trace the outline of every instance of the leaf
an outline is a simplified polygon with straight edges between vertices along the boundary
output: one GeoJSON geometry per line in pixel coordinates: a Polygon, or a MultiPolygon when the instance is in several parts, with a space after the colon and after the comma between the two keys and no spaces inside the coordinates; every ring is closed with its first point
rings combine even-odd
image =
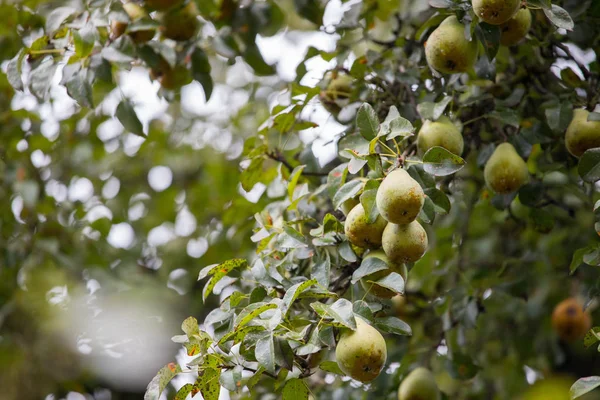
{"type": "Polygon", "coordinates": [[[166,387],[173,378],[181,371],[181,367],[177,364],[173,363],[169,363],[161,369],[148,385],[146,391],[144,395],[144,400],[159,400],[161,394],[166,387]]]}
{"type": "Polygon", "coordinates": [[[338,209],[344,202],[356,196],[360,191],[363,187],[363,181],[356,179],[343,185],[335,194],[333,200],[334,209],[338,209]]]}
{"type": "Polygon", "coordinates": [[[199,327],[198,322],[196,318],[190,316],[184,320],[181,326],[182,331],[185,332],[188,337],[190,337],[199,333],[199,327]]]}
{"type": "Polygon", "coordinates": [[[549,108],[545,110],[545,114],[548,125],[554,132],[564,132],[572,119],[573,111],[572,112],[573,106],[568,102],[563,102],[553,107],[549,108]]]}
{"type": "Polygon", "coordinates": [[[306,385],[302,379],[294,378],[286,382],[284,388],[282,392],[282,400],[305,400],[309,399],[309,390],[306,385]]]}
{"type": "Polygon", "coordinates": [[[236,318],[234,324],[234,330],[238,330],[265,312],[279,307],[274,303],[253,303],[244,308],[236,318]]]}
{"type": "Polygon", "coordinates": [[[464,167],[465,161],[460,157],[441,147],[435,146],[428,150],[423,157],[423,166],[425,171],[435,176],[445,176],[450,175],[458,171],[464,167]]]}
{"type": "Polygon", "coordinates": [[[336,361],[323,361],[319,366],[320,369],[326,372],[329,372],[338,375],[345,376],[345,374],[339,367],[336,361]]]}
{"type": "Polygon", "coordinates": [[[410,326],[405,322],[395,317],[385,317],[381,318],[377,318],[375,321],[376,326],[383,331],[397,335],[408,336],[412,336],[412,330],[410,326]]]}
{"type": "Polygon", "coordinates": [[[119,104],[116,110],[116,116],[126,130],[138,136],[145,137],[143,130],[143,127],[136,113],[132,104],[128,99],[124,98],[119,104]]]}
{"type": "Polygon", "coordinates": [[[254,186],[254,185],[260,181],[263,175],[263,168],[264,158],[261,156],[257,156],[252,159],[249,166],[242,172],[240,180],[242,187],[245,191],[250,191],[254,186]]]}
{"type": "Polygon", "coordinates": [[[211,68],[208,58],[203,50],[198,47],[194,51],[191,56],[191,70],[193,79],[197,81],[202,85],[204,92],[206,101],[210,100],[214,86],[212,78],[210,74],[211,68]]]}
{"type": "Polygon", "coordinates": [[[498,120],[503,123],[518,128],[520,124],[520,119],[518,115],[514,110],[508,109],[498,109],[493,112],[489,114],[489,117],[498,120]]]}
{"type": "Polygon", "coordinates": [[[294,200],[293,199],[294,190],[300,177],[301,177],[303,171],[306,166],[304,165],[300,165],[302,166],[297,166],[292,172],[289,180],[288,187],[288,196],[290,200],[294,200]]]}
{"type": "Polygon", "coordinates": [[[361,195],[360,200],[361,204],[364,208],[367,219],[367,224],[373,224],[376,220],[379,215],[379,212],[376,203],[376,199],[377,189],[365,190],[361,195]]]}
{"type": "Polygon", "coordinates": [[[487,57],[490,61],[494,59],[500,47],[500,40],[501,32],[499,26],[489,24],[484,22],[480,22],[476,28],[475,33],[479,40],[482,44],[486,52],[487,57]]]}
{"type": "MultiPolygon", "coordinates": [[[[225,262],[211,269],[208,274],[212,276],[205,286],[202,295],[204,301],[208,296],[213,290],[217,283],[233,269],[243,267],[247,265],[247,261],[244,259],[233,259],[225,262]]],[[[199,280],[203,278],[204,277],[199,277],[199,280]]]]}
{"type": "Polygon", "coordinates": [[[443,99],[436,103],[435,104],[433,108],[433,113],[432,117],[434,121],[440,118],[443,114],[448,104],[452,101],[452,97],[450,96],[445,96],[443,99]]]}
{"type": "Polygon", "coordinates": [[[431,7],[438,8],[448,8],[453,6],[455,4],[451,1],[453,0],[429,0],[429,4],[431,7]]]}
{"type": "Polygon", "coordinates": [[[360,267],[353,273],[351,283],[354,284],[364,277],[372,274],[376,272],[384,270],[390,268],[384,261],[377,257],[370,257],[362,260],[360,267]]]}
{"type": "Polygon", "coordinates": [[[30,79],[29,86],[31,91],[37,98],[41,100],[45,99],[56,71],[57,65],[50,56],[48,57],[36,68],[30,73],[30,79]]]}
{"type": "Polygon", "coordinates": [[[92,24],[87,24],[82,28],[78,30],[73,30],[73,37],[75,48],[75,52],[78,57],[83,59],[90,55],[93,49],[95,41],[95,29],[92,24]]]}
{"type": "Polygon", "coordinates": [[[289,288],[282,299],[285,305],[284,314],[285,312],[286,317],[292,304],[298,297],[300,294],[308,288],[317,284],[317,279],[312,279],[294,285],[289,288]]]}
{"type": "Polygon", "coordinates": [[[26,54],[26,53],[22,48],[8,63],[6,72],[8,80],[12,87],[16,90],[23,91],[22,70],[22,62],[26,54]]]}
{"type": "Polygon", "coordinates": [[[552,4],[551,9],[544,8],[544,13],[554,25],[560,28],[564,29],[568,31],[572,31],[574,27],[574,23],[571,17],[568,12],[556,4],[552,4]]]}
{"type": "Polygon", "coordinates": [[[227,273],[234,269],[239,269],[246,268],[248,264],[246,259],[235,258],[235,259],[228,260],[220,264],[213,264],[206,267],[201,270],[198,277],[198,280],[201,280],[210,275],[214,275],[219,272],[223,272],[227,273]]]}
{"type": "Polygon", "coordinates": [[[591,376],[587,377],[581,378],[574,383],[570,389],[570,399],[572,400],[577,398],[585,394],[590,392],[600,386],[600,376],[591,376]]]}
{"type": "Polygon", "coordinates": [[[356,124],[359,131],[363,138],[370,141],[376,137],[378,132],[379,127],[379,123],[376,112],[371,105],[367,103],[363,103],[360,107],[357,113],[356,120],[356,124]]]}
{"type": "Polygon", "coordinates": [[[600,148],[594,148],[586,151],[581,157],[579,161],[578,168],[578,172],[582,179],[586,182],[592,183],[600,180],[600,148]]]}
{"type": "Polygon", "coordinates": [[[580,265],[584,263],[584,258],[590,254],[592,254],[597,251],[597,246],[592,245],[587,247],[581,248],[575,251],[572,258],[569,269],[570,269],[570,274],[572,274],[577,270],[580,265]]]}
{"type": "Polygon", "coordinates": [[[451,206],[450,200],[446,194],[440,190],[434,187],[435,188],[426,188],[424,191],[428,198],[431,199],[433,206],[434,204],[434,209],[437,214],[446,214],[450,212],[451,206]]]}
{"type": "Polygon", "coordinates": [[[316,280],[323,287],[328,287],[330,282],[330,265],[331,263],[329,254],[327,253],[325,259],[317,259],[313,265],[311,269],[311,278],[316,280]]]}
{"type": "Polygon", "coordinates": [[[83,69],[77,73],[73,75],[65,85],[67,92],[80,106],[89,108],[93,108],[92,87],[88,81],[86,75],[87,70],[83,69]]]}
{"type": "Polygon", "coordinates": [[[271,373],[275,373],[275,357],[274,340],[272,332],[266,337],[258,340],[255,347],[255,355],[256,359],[260,364],[266,371],[271,373]]]}
{"type": "Polygon", "coordinates": [[[584,337],[583,342],[585,347],[587,348],[593,345],[599,341],[600,341],[600,327],[593,327],[592,329],[588,331],[584,337]]]}
{"type": "Polygon", "coordinates": [[[317,302],[310,305],[321,317],[329,317],[335,322],[337,326],[345,327],[354,330],[356,329],[356,322],[354,317],[352,303],[346,299],[339,299],[330,306],[317,302]]]}
{"type": "Polygon", "coordinates": [[[187,396],[194,390],[194,386],[192,384],[188,383],[181,387],[177,392],[175,396],[174,400],[186,400],[187,396]]]}
{"type": "Polygon", "coordinates": [[[391,273],[380,279],[376,281],[367,280],[368,283],[373,283],[399,294],[404,294],[404,284],[405,286],[404,280],[401,275],[395,272],[391,272],[391,273]]]}
{"type": "Polygon", "coordinates": [[[53,9],[47,17],[45,25],[45,31],[48,36],[52,36],[55,31],[59,29],[62,24],[68,17],[72,15],[77,11],[75,8],[66,6],[67,7],[58,7],[53,9]]]}
{"type": "Polygon", "coordinates": [[[200,392],[204,400],[218,400],[219,398],[221,386],[219,382],[221,373],[221,369],[217,367],[220,363],[220,358],[213,354],[208,354],[203,366],[199,368],[198,375],[194,388],[200,392]]]}

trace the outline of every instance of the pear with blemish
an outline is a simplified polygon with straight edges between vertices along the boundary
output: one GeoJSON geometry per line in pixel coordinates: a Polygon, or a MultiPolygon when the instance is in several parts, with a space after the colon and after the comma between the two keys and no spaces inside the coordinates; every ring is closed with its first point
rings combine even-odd
{"type": "Polygon", "coordinates": [[[389,223],[384,230],[382,238],[382,247],[385,253],[391,262],[404,263],[417,262],[425,253],[428,246],[428,237],[426,231],[418,221],[414,221],[408,224],[401,225],[389,223]]]}
{"type": "Polygon", "coordinates": [[[385,341],[383,337],[379,332],[360,317],[356,317],[356,331],[345,328],[342,331],[340,339],[336,347],[336,360],[340,369],[347,375],[361,382],[371,382],[379,375],[385,364],[387,356],[387,349],[385,341]]]}
{"type": "Polygon", "coordinates": [[[521,0],[472,0],[473,11],[479,18],[482,21],[492,25],[500,25],[513,18],[518,11],[521,5],[521,0]]]}
{"type": "Polygon", "coordinates": [[[515,192],[529,181],[529,175],[526,163],[517,152],[511,143],[502,143],[497,147],[492,155],[487,162],[484,169],[484,176],[487,186],[495,192],[499,194],[507,194],[515,192]]]}
{"type": "Polygon", "coordinates": [[[375,282],[389,275],[390,273],[395,272],[401,275],[404,280],[406,280],[407,273],[406,266],[401,263],[394,263],[389,260],[384,251],[380,250],[376,250],[370,252],[363,260],[371,258],[378,258],[388,265],[388,268],[363,277],[360,282],[365,291],[377,297],[389,299],[397,295],[397,293],[389,289],[370,282],[369,281],[375,282]]]}
{"type": "Polygon", "coordinates": [[[531,26],[532,18],[530,10],[526,8],[519,10],[515,16],[500,26],[501,36],[500,43],[505,46],[513,46],[519,43],[527,34],[531,26]]]}
{"type": "Polygon", "coordinates": [[[407,224],[415,220],[423,206],[425,197],[423,190],[417,181],[412,178],[404,169],[396,169],[387,175],[378,189],[376,196],[376,204],[381,216],[389,222],[397,224],[407,224]]]}
{"type": "Polygon", "coordinates": [[[398,400],[439,400],[441,396],[440,391],[433,375],[429,370],[423,367],[419,367],[409,373],[399,386],[398,395],[398,400]]]}
{"type": "Polygon", "coordinates": [[[586,151],[592,148],[600,147],[600,121],[587,121],[590,113],[584,109],[575,109],[572,120],[567,129],[565,139],[566,146],[569,153],[576,157],[580,157],[586,151]]]}
{"type": "Polygon", "coordinates": [[[467,40],[465,36],[465,26],[459,22],[455,16],[450,16],[443,21],[433,32],[428,39],[425,45],[425,53],[428,64],[435,70],[444,74],[450,74],[466,72],[474,66],[477,56],[478,49],[476,40],[467,40]]]}
{"type": "Polygon", "coordinates": [[[363,206],[360,203],[351,210],[346,219],[344,226],[345,233],[351,243],[359,247],[366,248],[376,248],[382,245],[381,244],[383,231],[387,224],[387,223],[381,216],[377,216],[376,220],[372,223],[369,223],[363,206]]]}
{"type": "Polygon", "coordinates": [[[438,146],[444,148],[450,152],[459,156],[462,154],[464,146],[464,141],[461,133],[448,117],[443,116],[434,122],[429,120],[425,121],[418,134],[417,141],[418,150],[422,154],[426,153],[430,148],[438,146]]]}

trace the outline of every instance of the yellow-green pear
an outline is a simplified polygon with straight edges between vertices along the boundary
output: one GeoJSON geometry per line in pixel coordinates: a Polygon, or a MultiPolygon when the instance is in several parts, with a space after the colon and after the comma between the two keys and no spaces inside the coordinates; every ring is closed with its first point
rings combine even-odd
{"type": "Polygon", "coordinates": [[[411,371],[401,383],[398,392],[398,400],[439,400],[441,396],[440,392],[433,375],[429,370],[423,367],[419,367],[412,371],[411,371]]]}
{"type": "Polygon", "coordinates": [[[435,70],[441,73],[448,74],[466,72],[474,66],[476,60],[478,48],[475,40],[468,41],[465,37],[465,27],[458,20],[455,16],[450,16],[443,21],[432,33],[425,44],[425,51],[428,64],[435,70]]]}
{"type": "Polygon", "coordinates": [[[429,120],[425,121],[418,134],[417,141],[418,150],[422,154],[426,153],[430,148],[438,146],[444,148],[450,152],[459,156],[462,154],[464,146],[464,141],[461,133],[448,117],[443,116],[434,122],[429,120]]]}
{"type": "Polygon", "coordinates": [[[426,231],[418,221],[410,222],[412,223],[401,225],[389,223],[384,230],[382,238],[382,246],[385,253],[388,257],[390,261],[398,263],[417,262],[425,253],[428,246],[428,237],[426,231]]]}
{"type": "Polygon", "coordinates": [[[529,175],[526,163],[520,156],[511,143],[502,143],[497,147],[492,155],[487,162],[484,169],[484,177],[487,185],[495,192],[501,194],[507,194],[515,192],[529,181],[529,175]]]}
{"type": "Polygon", "coordinates": [[[406,266],[401,263],[394,263],[390,261],[383,250],[375,250],[369,252],[364,258],[364,260],[374,257],[383,261],[388,265],[388,269],[378,271],[362,278],[360,282],[365,291],[377,297],[389,299],[397,295],[397,293],[384,287],[367,281],[372,281],[374,282],[379,280],[390,274],[391,272],[395,272],[399,274],[406,280],[407,273],[406,266]]]}
{"type": "Polygon", "coordinates": [[[347,200],[340,206],[340,210],[341,210],[343,214],[347,216],[352,209],[361,202],[359,200],[358,198],[352,198],[347,200]]]}
{"type": "Polygon", "coordinates": [[[527,34],[531,26],[532,20],[531,11],[527,8],[523,8],[518,11],[516,15],[505,23],[500,27],[501,33],[500,43],[505,46],[513,46],[519,43],[527,34]]]}
{"type": "Polygon", "coordinates": [[[356,323],[357,329],[353,331],[349,329],[343,329],[341,336],[336,348],[336,360],[341,370],[347,375],[358,381],[365,382],[369,382],[375,379],[379,375],[385,364],[387,356],[387,350],[385,341],[383,337],[379,332],[360,317],[356,317],[356,323]]]}
{"type": "Polygon", "coordinates": [[[329,75],[332,77],[327,86],[326,89],[321,92],[320,98],[323,105],[331,114],[338,114],[343,106],[345,106],[352,92],[352,87],[354,79],[350,76],[345,74],[340,74],[335,72],[329,75]]]}
{"type": "Polygon", "coordinates": [[[425,197],[423,190],[417,181],[412,178],[404,169],[396,169],[387,175],[378,189],[376,196],[376,204],[381,216],[388,221],[397,224],[406,224],[414,221],[421,210],[423,206],[425,197]]]}
{"type": "Polygon", "coordinates": [[[344,225],[345,233],[351,243],[357,246],[365,248],[375,248],[381,246],[382,240],[382,233],[388,223],[381,216],[377,216],[376,220],[370,224],[367,221],[367,216],[362,205],[359,202],[350,212],[347,217],[344,225]]]}
{"type": "Polygon", "coordinates": [[[200,24],[198,18],[198,10],[195,1],[189,1],[185,6],[172,8],[163,15],[161,19],[161,31],[164,36],[175,41],[185,41],[190,39],[195,35],[199,28],[200,24]]]}
{"type": "Polygon", "coordinates": [[[518,11],[521,4],[521,0],[472,0],[473,12],[484,22],[494,25],[500,25],[511,19],[518,11]]]}
{"type": "Polygon", "coordinates": [[[593,148],[600,147],[600,121],[588,121],[589,112],[583,108],[574,110],[573,118],[566,131],[565,142],[568,152],[576,157],[580,157],[586,150],[593,148]]]}

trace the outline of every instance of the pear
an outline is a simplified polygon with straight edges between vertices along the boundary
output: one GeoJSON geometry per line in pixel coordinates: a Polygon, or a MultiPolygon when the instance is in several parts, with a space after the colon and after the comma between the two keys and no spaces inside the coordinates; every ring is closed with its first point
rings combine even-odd
{"type": "Polygon", "coordinates": [[[336,347],[336,360],[341,370],[347,375],[358,381],[365,382],[369,382],[375,379],[379,375],[385,364],[387,356],[387,350],[385,341],[382,335],[360,317],[355,317],[357,329],[353,331],[349,329],[343,329],[340,339],[336,347]]]}
{"type": "Polygon", "coordinates": [[[593,148],[600,147],[600,121],[588,121],[589,112],[584,109],[575,109],[572,120],[567,129],[565,139],[566,146],[569,153],[576,157],[580,157],[586,150],[593,148]]]}
{"type": "Polygon", "coordinates": [[[382,246],[385,253],[391,262],[402,263],[417,262],[425,253],[428,246],[428,239],[426,231],[418,221],[414,221],[406,225],[388,224],[384,230],[382,238],[382,246]]]}
{"type": "MultiPolygon", "coordinates": [[[[123,8],[132,22],[135,22],[144,18],[149,18],[148,14],[142,7],[135,3],[130,2],[123,4],[123,8]]],[[[142,30],[131,31],[127,33],[135,43],[144,43],[150,40],[154,37],[155,33],[154,29],[144,29],[142,30]]],[[[111,22],[112,38],[114,40],[121,36],[126,31],[129,24],[126,22],[116,20],[111,22]]]]}
{"type": "Polygon", "coordinates": [[[387,223],[381,216],[377,216],[376,220],[371,225],[367,221],[367,216],[362,205],[359,202],[350,212],[347,217],[344,225],[345,233],[351,243],[357,246],[365,248],[375,248],[381,246],[382,240],[382,233],[387,224],[387,223]]]}
{"type": "Polygon", "coordinates": [[[199,28],[200,24],[198,18],[198,10],[195,1],[189,1],[185,6],[172,8],[163,15],[161,19],[161,31],[164,36],[175,41],[185,41],[190,39],[195,35],[199,28]]]}
{"type": "Polygon", "coordinates": [[[320,97],[323,106],[332,114],[337,115],[346,104],[352,92],[352,85],[354,80],[350,75],[335,73],[331,73],[332,78],[324,91],[321,92],[320,97]]]}
{"type": "Polygon", "coordinates": [[[164,11],[170,8],[181,5],[182,4],[184,0],[145,0],[144,5],[150,9],[160,11],[164,11]]]}
{"type": "Polygon", "coordinates": [[[381,216],[388,221],[397,224],[406,224],[414,221],[424,205],[424,193],[419,183],[415,180],[404,169],[396,169],[387,175],[378,189],[376,196],[376,204],[381,216]]]}
{"type": "Polygon", "coordinates": [[[435,70],[441,73],[448,74],[466,72],[474,66],[476,60],[478,48],[475,40],[468,41],[465,37],[465,27],[458,20],[455,16],[450,16],[444,20],[430,36],[425,45],[426,58],[429,65],[435,70]]]}
{"type": "Polygon", "coordinates": [[[529,175],[526,163],[518,154],[512,144],[508,143],[502,143],[497,147],[492,155],[487,162],[484,169],[484,177],[487,185],[495,192],[501,194],[507,194],[515,192],[529,181],[529,175]]]}
{"type": "Polygon", "coordinates": [[[500,43],[505,46],[512,46],[518,44],[526,35],[531,27],[532,19],[530,9],[524,8],[519,10],[515,16],[500,26],[501,34],[500,43]]]}
{"type": "Polygon", "coordinates": [[[492,25],[500,25],[506,22],[516,15],[521,5],[521,0],[472,0],[473,11],[479,18],[482,21],[492,25]]]}
{"type": "Polygon", "coordinates": [[[432,373],[427,369],[423,367],[419,367],[412,371],[411,371],[401,383],[398,392],[398,400],[440,400],[441,395],[432,373]]]}
{"type": "Polygon", "coordinates": [[[373,283],[369,283],[368,281],[372,281],[374,282],[379,280],[390,274],[391,272],[395,272],[399,274],[406,280],[407,273],[406,266],[400,263],[391,263],[383,250],[376,250],[374,251],[370,251],[364,258],[364,260],[374,257],[378,258],[383,261],[388,265],[388,269],[378,271],[362,278],[360,282],[364,290],[377,297],[389,299],[397,295],[397,293],[386,288],[373,283]]]}
{"type": "Polygon", "coordinates": [[[552,327],[561,339],[568,342],[572,342],[582,338],[587,333],[591,327],[591,320],[589,314],[583,310],[582,306],[576,298],[567,298],[558,304],[555,308],[552,315],[552,327]]]}
{"type": "Polygon", "coordinates": [[[354,207],[360,203],[360,202],[358,198],[353,198],[346,200],[340,207],[340,209],[346,217],[349,213],[354,207]]]}
{"type": "Polygon", "coordinates": [[[464,146],[464,141],[461,133],[451,120],[444,116],[435,122],[427,120],[423,125],[418,133],[417,144],[420,153],[423,154],[427,152],[430,148],[438,146],[444,148],[450,152],[459,156],[462,154],[464,146]]]}

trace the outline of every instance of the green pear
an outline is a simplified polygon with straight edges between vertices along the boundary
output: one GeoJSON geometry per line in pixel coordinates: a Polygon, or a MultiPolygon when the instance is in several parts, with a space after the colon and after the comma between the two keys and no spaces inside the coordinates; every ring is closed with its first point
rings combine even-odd
{"type": "Polygon", "coordinates": [[[356,323],[357,327],[355,331],[343,328],[340,339],[336,347],[336,360],[341,370],[347,375],[358,381],[365,382],[369,382],[375,379],[379,375],[385,364],[387,356],[387,350],[385,341],[382,335],[360,317],[356,317],[356,323]]]}
{"type": "Polygon", "coordinates": [[[468,41],[465,37],[465,27],[458,20],[455,16],[450,16],[444,20],[430,36],[425,44],[425,51],[428,64],[435,70],[441,73],[448,74],[466,72],[474,66],[476,60],[478,48],[475,40],[468,41]]]}
{"type": "Polygon", "coordinates": [[[425,253],[428,246],[428,237],[426,231],[418,221],[414,221],[408,224],[401,225],[389,223],[384,230],[382,238],[382,246],[385,253],[390,261],[398,263],[417,262],[425,253]]]}
{"type": "Polygon", "coordinates": [[[396,169],[387,175],[378,189],[376,196],[376,204],[381,216],[389,222],[397,224],[406,224],[414,221],[421,210],[423,206],[425,197],[423,190],[417,181],[412,178],[404,169],[396,169]]]}
{"type": "Polygon", "coordinates": [[[365,248],[375,248],[381,246],[382,240],[382,233],[388,223],[379,215],[374,222],[369,224],[363,207],[360,203],[351,210],[346,219],[344,226],[346,235],[351,243],[357,246],[365,248]]]}
{"type": "Polygon", "coordinates": [[[512,144],[508,143],[502,143],[497,147],[492,155],[487,162],[484,169],[484,176],[487,186],[497,193],[502,194],[507,194],[515,192],[529,181],[529,175],[526,163],[518,154],[512,144]]]}
{"type": "Polygon", "coordinates": [[[378,271],[362,278],[360,282],[364,290],[377,297],[384,298],[391,298],[398,294],[397,293],[384,287],[367,281],[376,281],[381,279],[393,272],[400,274],[406,281],[407,272],[406,267],[403,263],[391,263],[383,250],[376,250],[374,251],[370,251],[364,258],[364,260],[374,257],[378,258],[383,261],[388,265],[388,269],[378,271]]]}
{"type": "Polygon", "coordinates": [[[500,43],[505,46],[513,46],[517,44],[527,35],[532,23],[532,18],[530,10],[527,7],[519,10],[515,16],[500,26],[501,34],[500,43]]]}
{"type": "MultiPolygon", "coordinates": [[[[123,8],[129,17],[130,21],[135,22],[144,18],[149,18],[148,14],[142,7],[135,3],[130,2],[123,4],[123,8]]],[[[135,43],[145,43],[153,38],[155,34],[155,30],[151,29],[144,29],[142,30],[131,31],[127,33],[135,43]]],[[[112,40],[116,39],[126,32],[129,23],[115,20],[111,22],[112,36],[112,40]]]]}
{"type": "Polygon", "coordinates": [[[461,133],[451,120],[444,116],[436,121],[425,121],[418,134],[417,141],[417,145],[420,153],[423,154],[427,152],[430,148],[438,146],[444,148],[452,153],[460,156],[462,154],[464,146],[464,141],[461,133]]]}
{"type": "Polygon", "coordinates": [[[583,108],[574,110],[573,118],[566,131],[565,142],[568,152],[576,157],[580,157],[586,150],[593,148],[600,147],[600,121],[588,121],[589,112],[583,108]]]}
{"type": "Polygon", "coordinates": [[[340,210],[341,210],[343,214],[347,216],[352,209],[361,202],[359,200],[358,198],[352,198],[347,200],[340,206],[340,210]]]}
{"type": "Polygon", "coordinates": [[[482,21],[492,25],[500,25],[511,19],[518,11],[521,5],[521,0],[472,0],[473,11],[479,18],[482,21]]]}
{"type": "Polygon", "coordinates": [[[195,1],[189,1],[185,6],[172,8],[163,15],[161,19],[161,31],[164,36],[175,41],[185,41],[190,39],[195,35],[199,28],[200,24],[198,18],[198,10],[195,1]]]}
{"type": "Polygon", "coordinates": [[[335,115],[339,113],[342,107],[347,103],[352,91],[352,87],[354,80],[351,76],[335,72],[330,75],[332,77],[325,90],[321,92],[320,97],[323,106],[331,113],[335,115]]]}
{"type": "Polygon", "coordinates": [[[432,373],[427,369],[423,367],[419,367],[409,373],[399,386],[398,395],[398,400],[440,400],[441,395],[432,373]]]}

